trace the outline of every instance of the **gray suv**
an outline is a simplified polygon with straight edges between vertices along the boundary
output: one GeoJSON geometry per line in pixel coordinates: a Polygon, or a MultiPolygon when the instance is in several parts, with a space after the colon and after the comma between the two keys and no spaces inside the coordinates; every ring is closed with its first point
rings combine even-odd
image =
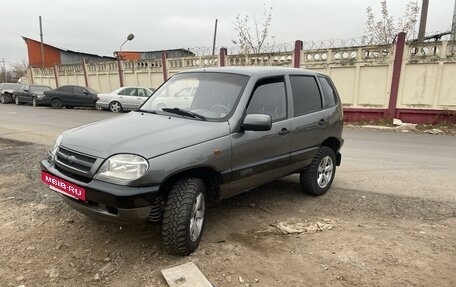
{"type": "Polygon", "coordinates": [[[137,221],[162,222],[162,242],[174,253],[186,255],[197,249],[203,233],[207,205],[293,173],[300,173],[300,184],[303,190],[313,195],[323,195],[330,187],[341,158],[343,115],[341,103],[332,81],[325,75],[300,69],[264,67],[230,67],[193,70],[176,74],[167,81],[137,110],[121,116],[68,130],[58,137],[52,149],[41,163],[41,180],[61,196],[71,207],[91,217],[127,224],[137,221]],[[188,88],[195,90],[190,96],[180,97],[178,92],[188,88]],[[157,103],[167,103],[159,108],[157,103]]]}

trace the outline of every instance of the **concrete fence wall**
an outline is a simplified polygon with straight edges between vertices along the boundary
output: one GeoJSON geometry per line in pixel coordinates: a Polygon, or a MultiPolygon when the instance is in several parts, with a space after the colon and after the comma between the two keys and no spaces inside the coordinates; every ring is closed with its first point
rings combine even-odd
{"type": "Polygon", "coordinates": [[[126,61],[73,65],[63,65],[45,69],[31,68],[30,73],[33,82],[54,87],[69,84],[73,84],[90,87],[100,92],[109,92],[121,86],[135,85],[156,88],[168,77],[180,71],[196,68],[226,66],[284,66],[308,69],[330,75],[339,91],[347,120],[365,120],[395,117],[416,122],[425,122],[443,120],[456,121],[456,42],[436,42],[420,44],[414,43],[405,43],[405,33],[400,33],[397,39],[397,43],[389,45],[338,48],[332,49],[302,50],[302,41],[296,41],[295,51],[254,55],[226,55],[226,49],[222,48],[218,56],[167,58],[165,53],[161,60],[145,61],[126,61]],[[121,68],[119,73],[119,63],[121,68]]]}

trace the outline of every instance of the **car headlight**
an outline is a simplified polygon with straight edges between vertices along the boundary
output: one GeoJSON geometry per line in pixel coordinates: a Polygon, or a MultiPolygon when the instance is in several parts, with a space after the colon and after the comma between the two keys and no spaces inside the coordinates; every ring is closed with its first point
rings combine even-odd
{"type": "Polygon", "coordinates": [[[142,157],[132,154],[119,154],[111,157],[106,160],[99,169],[97,174],[101,176],[118,179],[127,180],[135,180],[143,176],[147,171],[149,167],[148,161],[142,157]]]}
{"type": "Polygon", "coordinates": [[[52,148],[49,153],[50,153],[51,157],[50,159],[53,160],[55,157],[60,144],[62,139],[62,135],[60,134],[55,141],[55,142],[52,148]]]}

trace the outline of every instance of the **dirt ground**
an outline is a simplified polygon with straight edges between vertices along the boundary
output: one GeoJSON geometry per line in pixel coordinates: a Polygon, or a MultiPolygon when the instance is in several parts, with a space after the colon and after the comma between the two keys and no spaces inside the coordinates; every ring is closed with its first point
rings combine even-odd
{"type": "Polygon", "coordinates": [[[122,226],[94,221],[72,210],[62,202],[59,196],[42,185],[39,178],[39,162],[47,152],[44,146],[0,139],[0,286],[167,286],[160,272],[164,268],[192,261],[197,265],[214,286],[456,286],[456,203],[451,203],[333,188],[324,196],[312,197],[300,192],[295,176],[288,177],[219,203],[209,210],[206,228],[201,245],[195,253],[187,257],[170,256],[160,243],[160,226],[151,224],[134,227],[122,226]]]}

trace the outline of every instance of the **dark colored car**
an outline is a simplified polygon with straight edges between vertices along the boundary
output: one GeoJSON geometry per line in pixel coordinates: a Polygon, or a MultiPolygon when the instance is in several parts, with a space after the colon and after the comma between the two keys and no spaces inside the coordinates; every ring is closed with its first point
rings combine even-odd
{"type": "Polygon", "coordinates": [[[65,85],[67,86],[62,86],[54,90],[44,92],[44,96],[41,103],[43,105],[51,106],[52,108],[59,109],[63,107],[69,108],[78,107],[95,107],[95,104],[98,99],[97,96],[98,92],[90,88],[86,87],[71,85],[65,85]]]}
{"type": "Polygon", "coordinates": [[[46,91],[50,91],[53,89],[49,87],[41,85],[22,85],[19,89],[13,92],[14,97],[15,101],[16,104],[19,105],[23,103],[28,103],[34,105],[32,106],[37,106],[41,104],[44,92],[46,91]]]}
{"type": "Polygon", "coordinates": [[[3,104],[9,103],[14,101],[14,99],[13,92],[18,89],[22,86],[22,84],[14,83],[0,83],[0,102],[3,104]]]}
{"type": "Polygon", "coordinates": [[[341,162],[343,119],[342,105],[334,84],[327,75],[300,69],[265,67],[247,68],[230,67],[192,70],[176,74],[167,81],[137,110],[115,118],[68,130],[58,137],[47,158],[41,162],[41,180],[53,190],[58,192],[71,207],[91,217],[127,224],[137,221],[162,221],[162,242],[174,253],[188,255],[197,248],[202,237],[208,203],[221,200],[293,173],[299,173],[301,189],[313,195],[322,195],[329,189],[335,176],[336,168],[341,162]],[[186,87],[195,89],[187,109],[172,106],[156,107],[162,98],[177,97],[179,92],[186,87]]]}

